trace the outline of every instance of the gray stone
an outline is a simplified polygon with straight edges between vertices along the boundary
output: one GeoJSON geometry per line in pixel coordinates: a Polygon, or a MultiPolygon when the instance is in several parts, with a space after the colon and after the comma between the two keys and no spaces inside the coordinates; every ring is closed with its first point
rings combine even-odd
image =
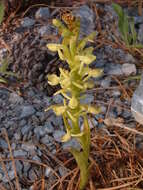
{"type": "Polygon", "coordinates": [[[53,136],[55,140],[55,141],[60,142],[61,142],[61,138],[65,135],[65,132],[60,130],[55,130],[53,134],[53,136]]]}
{"type": "Polygon", "coordinates": [[[54,120],[52,121],[54,125],[60,127],[62,130],[63,123],[62,116],[56,116],[54,120]]]}
{"type": "Polygon", "coordinates": [[[51,168],[47,167],[46,166],[45,175],[46,177],[50,177],[49,176],[51,172],[51,168]]]}
{"type": "Polygon", "coordinates": [[[81,99],[80,102],[82,104],[91,104],[94,100],[94,95],[92,94],[88,94],[84,97],[86,98],[81,99]]]}
{"type": "Polygon", "coordinates": [[[71,140],[62,144],[62,146],[64,150],[72,148],[74,148],[78,150],[82,149],[81,148],[80,144],[79,144],[75,138],[72,138],[71,140]]]}
{"type": "Polygon", "coordinates": [[[52,29],[50,25],[46,25],[48,26],[41,26],[43,27],[39,28],[38,33],[39,33],[41,37],[51,35],[52,31],[52,29]]]}
{"type": "Polygon", "coordinates": [[[65,176],[69,171],[67,168],[60,166],[59,169],[58,169],[61,177],[65,176]]]}
{"type": "Polygon", "coordinates": [[[21,121],[20,119],[19,126],[24,127],[22,126],[26,125],[27,121],[24,119],[22,119],[21,121]]]}
{"type": "Polygon", "coordinates": [[[124,58],[124,61],[127,63],[135,63],[135,58],[130,54],[126,54],[124,58]]]}
{"type": "Polygon", "coordinates": [[[31,155],[35,154],[36,146],[30,143],[23,143],[21,147],[23,147],[21,148],[30,153],[30,155],[31,155]]]}
{"type": "MultiPolygon", "coordinates": [[[[11,180],[15,179],[15,171],[13,170],[9,170],[8,173],[8,175],[10,179],[11,180]]],[[[3,183],[4,182],[7,183],[9,181],[6,175],[2,178],[3,183]]]]}
{"type": "Polygon", "coordinates": [[[0,148],[1,148],[5,149],[3,150],[8,149],[8,145],[7,145],[6,141],[0,138],[0,148]]]}
{"type": "Polygon", "coordinates": [[[25,151],[21,150],[15,150],[13,153],[14,157],[25,157],[27,154],[25,151]]]}
{"type": "Polygon", "coordinates": [[[121,94],[122,93],[118,90],[114,90],[112,93],[112,96],[115,97],[119,97],[121,94]]]}
{"type": "Polygon", "coordinates": [[[35,17],[37,20],[40,19],[45,21],[49,21],[48,20],[50,17],[50,11],[48,7],[41,7],[43,8],[39,8],[35,15],[35,17]]]}
{"type": "Polygon", "coordinates": [[[23,99],[23,98],[19,96],[19,95],[14,92],[12,93],[10,93],[9,100],[10,103],[15,104],[22,104],[24,100],[23,99]]]}
{"type": "Polygon", "coordinates": [[[107,77],[101,81],[101,86],[104,88],[108,88],[111,84],[111,77],[107,77]]]}
{"type": "Polygon", "coordinates": [[[112,63],[108,64],[107,64],[104,70],[105,73],[109,75],[114,75],[119,76],[123,75],[122,68],[123,67],[119,64],[115,64],[112,63]]]}
{"type": "Polygon", "coordinates": [[[80,8],[74,11],[73,12],[73,13],[75,16],[80,18],[81,24],[81,34],[83,34],[87,35],[91,33],[92,32],[93,32],[95,24],[94,23],[94,16],[95,18],[94,12],[86,5],[82,5],[84,6],[80,6],[80,8]]]}
{"type": "Polygon", "coordinates": [[[16,167],[16,171],[21,174],[22,174],[22,169],[23,167],[20,161],[18,160],[16,160],[15,163],[16,167]]]}
{"type": "Polygon", "coordinates": [[[23,20],[21,22],[21,26],[25,28],[30,28],[35,24],[35,20],[28,17],[27,17],[23,18],[23,20]]]}
{"type": "Polygon", "coordinates": [[[36,111],[33,107],[32,105],[27,105],[29,106],[22,106],[21,108],[22,110],[20,116],[21,119],[28,117],[29,117],[35,113],[36,111]]]}
{"type": "Polygon", "coordinates": [[[134,74],[135,75],[137,71],[136,68],[135,64],[125,63],[122,65],[122,71],[125,76],[130,76],[128,75],[134,74]]]}
{"type": "Polygon", "coordinates": [[[51,140],[50,136],[46,135],[42,138],[41,137],[41,142],[46,145],[49,145],[51,141],[51,140]]]}
{"type": "Polygon", "coordinates": [[[24,172],[26,175],[27,177],[27,173],[31,166],[30,163],[26,162],[24,162],[24,169],[23,167],[24,172]]]}
{"type": "Polygon", "coordinates": [[[44,128],[45,133],[48,133],[49,134],[54,132],[54,128],[52,124],[50,123],[52,122],[46,122],[43,128],[44,128]]]}
{"type": "Polygon", "coordinates": [[[29,125],[24,125],[26,126],[22,127],[21,131],[22,135],[25,135],[29,133],[31,129],[31,126],[29,125]]]}
{"type": "Polygon", "coordinates": [[[53,96],[53,99],[54,103],[58,104],[62,104],[63,103],[63,99],[62,95],[58,94],[58,95],[53,96]]]}
{"type": "Polygon", "coordinates": [[[41,159],[36,155],[32,157],[32,160],[36,161],[41,162],[41,159]]]}

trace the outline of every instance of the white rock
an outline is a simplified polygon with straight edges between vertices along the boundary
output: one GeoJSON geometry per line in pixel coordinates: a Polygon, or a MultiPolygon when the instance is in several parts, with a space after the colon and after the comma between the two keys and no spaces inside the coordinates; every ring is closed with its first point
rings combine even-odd
{"type": "Polygon", "coordinates": [[[134,74],[135,75],[137,71],[136,72],[136,68],[135,64],[125,63],[122,65],[122,71],[125,76],[130,76],[128,75],[134,74]]]}

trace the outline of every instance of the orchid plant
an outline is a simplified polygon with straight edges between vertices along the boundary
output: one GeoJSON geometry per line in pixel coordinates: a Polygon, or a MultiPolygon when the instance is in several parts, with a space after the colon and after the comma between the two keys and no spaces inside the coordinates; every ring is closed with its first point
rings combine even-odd
{"type": "Polygon", "coordinates": [[[93,69],[89,68],[90,63],[95,62],[96,57],[93,53],[94,48],[85,45],[89,42],[92,42],[95,37],[96,33],[94,32],[80,40],[79,34],[80,30],[80,21],[77,17],[70,25],[68,23],[64,24],[60,20],[56,19],[53,20],[53,25],[57,27],[62,37],[62,41],[61,44],[55,44],[51,43],[47,44],[48,49],[54,52],[58,52],[59,57],[62,61],[66,61],[69,66],[69,70],[67,70],[60,68],[60,76],[53,74],[48,75],[48,83],[53,86],[60,84],[61,89],[53,95],[61,94],[63,97],[63,105],[53,105],[47,108],[46,111],[53,109],[53,110],[57,116],[62,115],[66,132],[66,134],[62,137],[61,141],[64,142],[68,141],[72,138],[76,138],[79,143],[80,143],[81,149],[80,151],[77,149],[71,147],[70,151],[73,155],[77,163],[80,170],[80,183],[79,188],[80,190],[84,189],[87,183],[89,174],[89,164],[90,142],[90,130],[88,120],[88,114],[98,114],[100,110],[99,108],[92,105],[84,104],[81,103],[81,99],[85,98],[87,89],[93,88],[94,84],[91,77],[99,77],[102,73],[102,69],[93,69]],[[83,129],[80,125],[79,120],[81,117],[83,120],[83,129]]]}

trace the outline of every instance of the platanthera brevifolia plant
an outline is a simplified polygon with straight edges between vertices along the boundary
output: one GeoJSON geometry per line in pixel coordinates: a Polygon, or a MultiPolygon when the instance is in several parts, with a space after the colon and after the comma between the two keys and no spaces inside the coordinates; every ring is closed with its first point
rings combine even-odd
{"type": "Polygon", "coordinates": [[[63,105],[53,105],[49,107],[45,110],[53,109],[53,110],[57,116],[62,115],[66,132],[66,134],[62,137],[61,141],[64,142],[68,141],[72,138],[76,138],[79,143],[81,147],[80,151],[77,149],[71,147],[70,150],[76,161],[80,170],[80,181],[79,188],[80,190],[84,189],[87,183],[89,174],[89,163],[90,141],[90,130],[88,120],[88,114],[99,114],[100,109],[92,105],[84,104],[81,103],[81,99],[86,98],[86,92],[88,88],[93,88],[94,84],[91,77],[99,77],[102,73],[102,69],[93,69],[89,68],[90,63],[95,62],[96,57],[93,53],[94,48],[92,47],[86,46],[87,42],[92,42],[95,37],[95,31],[88,36],[81,39],[79,38],[80,26],[80,21],[77,17],[71,23],[65,21],[64,25],[60,20],[54,19],[52,24],[57,27],[62,37],[62,41],[61,44],[55,44],[51,43],[47,44],[48,49],[54,52],[57,51],[60,59],[67,62],[69,66],[69,70],[67,70],[60,68],[60,76],[53,74],[48,75],[48,83],[53,86],[60,84],[61,89],[53,95],[61,94],[63,97],[63,105]],[[83,120],[83,127],[80,126],[79,121],[81,117],[83,120]]]}

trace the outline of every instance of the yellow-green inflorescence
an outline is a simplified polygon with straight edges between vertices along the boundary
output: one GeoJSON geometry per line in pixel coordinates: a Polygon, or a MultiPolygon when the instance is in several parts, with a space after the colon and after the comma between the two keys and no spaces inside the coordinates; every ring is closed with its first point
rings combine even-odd
{"type": "Polygon", "coordinates": [[[56,85],[60,84],[61,89],[54,94],[62,94],[64,99],[62,105],[54,105],[45,110],[47,111],[52,108],[57,116],[62,115],[66,131],[66,134],[62,138],[62,142],[68,141],[72,138],[76,138],[79,143],[80,143],[81,147],[80,151],[76,149],[71,148],[70,151],[73,155],[77,163],[80,170],[80,182],[79,189],[84,189],[87,183],[89,174],[89,163],[90,141],[90,130],[88,122],[88,114],[95,114],[99,113],[99,108],[91,105],[85,104],[81,104],[80,101],[81,99],[85,98],[85,94],[88,88],[93,88],[94,84],[91,80],[92,77],[99,77],[103,71],[100,69],[93,69],[89,68],[90,63],[95,62],[96,57],[93,53],[94,47],[86,47],[87,42],[92,42],[95,37],[95,31],[88,36],[82,39],[79,39],[80,23],[79,18],[72,22],[73,26],[71,27],[64,25],[60,20],[54,19],[53,23],[58,29],[62,37],[62,44],[55,44],[51,43],[47,44],[48,49],[55,52],[57,51],[60,59],[67,62],[69,66],[69,70],[67,70],[60,68],[60,77],[55,74],[48,75],[48,83],[51,85],[56,85]],[[84,126],[82,130],[79,123],[80,117],[82,117],[84,122],[84,126]]]}

